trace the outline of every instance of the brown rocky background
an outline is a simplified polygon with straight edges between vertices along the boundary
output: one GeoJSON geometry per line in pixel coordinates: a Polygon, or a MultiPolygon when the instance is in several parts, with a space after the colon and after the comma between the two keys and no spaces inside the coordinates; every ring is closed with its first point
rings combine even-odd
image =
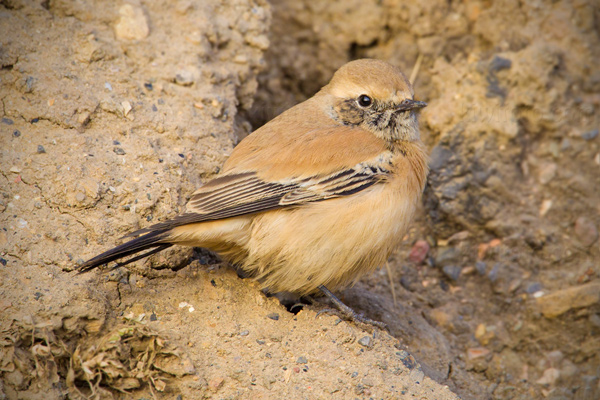
{"type": "Polygon", "coordinates": [[[83,1],[1,1],[0,11],[0,399],[61,398],[385,398],[470,399],[600,399],[600,118],[600,9],[596,1],[500,2],[300,1],[83,1]],[[295,315],[201,251],[177,249],[126,269],[80,275],[70,272],[79,262],[115,244],[121,235],[178,213],[196,186],[216,173],[237,141],[262,123],[317,91],[343,62],[360,57],[382,58],[400,66],[413,78],[418,99],[429,102],[421,117],[422,134],[431,151],[431,172],[421,214],[388,265],[341,294],[346,303],[389,326],[389,331],[364,331],[331,315],[315,317],[322,304],[308,305],[295,315]]]}

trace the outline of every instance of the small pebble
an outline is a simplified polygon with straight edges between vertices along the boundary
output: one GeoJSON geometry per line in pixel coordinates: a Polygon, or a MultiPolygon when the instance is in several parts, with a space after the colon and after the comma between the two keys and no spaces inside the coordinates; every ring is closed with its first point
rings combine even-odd
{"type": "Polygon", "coordinates": [[[581,136],[583,139],[588,141],[591,140],[595,139],[599,135],[600,131],[597,129],[589,131],[588,131],[582,134],[581,136]]]}
{"type": "Polygon", "coordinates": [[[471,266],[466,266],[468,267],[464,267],[461,272],[461,275],[469,275],[473,274],[476,270],[475,267],[471,266]]]}
{"type": "Polygon", "coordinates": [[[542,288],[542,287],[541,283],[537,282],[531,282],[526,286],[525,291],[528,294],[533,294],[541,290],[542,288]]]}
{"type": "Polygon", "coordinates": [[[157,315],[154,313],[153,312],[150,316],[150,321],[157,321],[157,315]]]}
{"type": "Polygon", "coordinates": [[[175,78],[175,82],[180,85],[183,86],[189,86],[193,84],[194,82],[194,78],[192,73],[188,71],[181,71],[176,74],[175,78]]]}
{"type": "Polygon", "coordinates": [[[41,145],[38,145],[37,148],[37,153],[40,154],[46,153],[46,152],[45,148],[41,145]]]}
{"type": "Polygon", "coordinates": [[[110,91],[114,90],[113,89],[112,86],[109,82],[105,82],[104,87],[110,91]]]}
{"type": "Polygon", "coordinates": [[[144,83],[144,87],[149,91],[152,91],[153,89],[153,84],[149,82],[145,82],[147,83],[144,83]]]}
{"type": "Polygon", "coordinates": [[[600,282],[592,282],[555,291],[551,293],[538,298],[536,301],[543,315],[547,318],[555,318],[571,310],[585,307],[589,307],[600,303],[600,282]]]}
{"type": "Polygon", "coordinates": [[[263,340],[258,339],[256,340],[257,344],[262,345],[266,344],[265,343],[265,341],[263,340]]]}
{"type": "Polygon", "coordinates": [[[115,33],[117,38],[123,40],[140,40],[146,38],[149,34],[149,26],[147,18],[143,9],[141,6],[135,6],[130,4],[126,4],[121,6],[119,10],[120,18],[116,25],[114,27],[115,33]]]}
{"type": "Polygon", "coordinates": [[[128,101],[124,101],[120,103],[123,109],[123,112],[124,116],[127,116],[132,109],[131,103],[128,101]]]}
{"type": "Polygon", "coordinates": [[[543,201],[540,207],[539,212],[540,217],[544,217],[553,205],[553,201],[549,199],[547,199],[543,201]]]}
{"type": "Polygon", "coordinates": [[[120,155],[125,155],[126,153],[123,148],[119,147],[115,147],[113,150],[115,154],[120,155]]]}
{"type": "Polygon", "coordinates": [[[481,261],[477,261],[475,264],[475,268],[480,275],[485,275],[487,268],[487,266],[485,262],[481,261]]]}
{"type": "Polygon", "coordinates": [[[455,262],[459,261],[460,255],[460,251],[455,247],[439,247],[437,254],[435,258],[435,266],[441,266],[448,265],[455,262]]]}
{"type": "Polygon", "coordinates": [[[454,265],[447,265],[442,268],[443,273],[449,278],[452,280],[456,281],[459,279],[462,270],[461,267],[454,265]]]}
{"type": "MultiPolygon", "coordinates": [[[[590,314],[589,319],[590,323],[591,323],[598,328],[600,328],[600,315],[598,314],[590,314]]],[[[4,261],[2,265],[6,265],[6,260],[4,260],[0,258],[0,262],[4,261]]]]}
{"type": "Polygon", "coordinates": [[[365,347],[371,347],[372,343],[372,338],[369,336],[365,336],[358,340],[358,342],[359,344],[365,347]]]}
{"type": "Polygon", "coordinates": [[[477,347],[479,348],[471,348],[467,349],[467,356],[468,360],[471,360],[486,356],[491,352],[487,349],[482,347],[477,347]]]}
{"type": "Polygon", "coordinates": [[[301,356],[297,359],[296,363],[301,364],[306,364],[307,362],[307,358],[303,356],[301,356]]]}
{"type": "Polygon", "coordinates": [[[599,234],[594,222],[584,216],[577,218],[574,228],[575,234],[581,243],[586,246],[590,246],[598,240],[599,234]]]}
{"type": "Polygon", "coordinates": [[[490,63],[489,68],[489,72],[494,72],[506,69],[510,69],[512,65],[512,61],[509,59],[498,56],[495,56],[490,63]]]}
{"type": "Polygon", "coordinates": [[[277,313],[272,313],[267,315],[268,318],[276,321],[279,320],[279,314],[277,313]]]}
{"type": "Polygon", "coordinates": [[[35,78],[31,76],[29,76],[28,78],[27,76],[25,83],[26,81],[26,92],[29,93],[32,91],[33,85],[35,82],[35,78]]]}
{"type": "Polygon", "coordinates": [[[1,120],[3,124],[9,125],[13,125],[14,123],[14,121],[8,118],[2,118],[2,120],[1,120]]]}
{"type": "Polygon", "coordinates": [[[488,273],[488,277],[491,282],[495,282],[498,278],[498,274],[502,266],[498,263],[496,263],[493,267],[491,271],[488,273]]]}
{"type": "Polygon", "coordinates": [[[249,331],[247,330],[245,330],[241,332],[238,334],[241,336],[247,336],[249,335],[249,331]]]}
{"type": "Polygon", "coordinates": [[[21,136],[21,132],[19,130],[15,130],[13,133],[14,138],[15,137],[19,137],[21,136]]]}
{"type": "Polygon", "coordinates": [[[427,241],[423,240],[418,240],[413,246],[408,256],[409,260],[417,264],[422,264],[426,258],[429,252],[430,247],[427,241]]]}
{"type": "Polygon", "coordinates": [[[555,178],[557,170],[557,164],[553,163],[548,163],[541,168],[539,174],[539,179],[540,183],[545,185],[546,184],[550,182],[555,178]]]}
{"type": "Polygon", "coordinates": [[[546,385],[554,385],[560,376],[560,372],[558,369],[554,368],[547,368],[543,373],[542,377],[536,381],[537,384],[546,385]]]}

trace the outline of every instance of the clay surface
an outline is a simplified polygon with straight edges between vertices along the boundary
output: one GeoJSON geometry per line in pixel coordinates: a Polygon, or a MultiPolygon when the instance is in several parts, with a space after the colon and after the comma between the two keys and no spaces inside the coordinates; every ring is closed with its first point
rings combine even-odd
{"type": "Polygon", "coordinates": [[[600,243],[597,236],[600,223],[600,72],[599,10],[596,2],[413,2],[363,0],[342,2],[277,0],[193,1],[52,1],[3,0],[0,9],[0,397],[9,399],[108,398],[254,398],[591,399],[600,398],[600,243]],[[388,325],[389,331],[365,331],[334,316],[316,314],[328,304],[320,301],[294,309],[296,315],[206,252],[177,247],[126,268],[80,275],[71,272],[78,263],[114,245],[126,233],[176,215],[197,186],[216,174],[237,142],[272,117],[315,93],[344,62],[361,57],[380,58],[399,65],[414,81],[417,98],[430,104],[421,114],[422,135],[431,152],[431,171],[421,213],[388,264],[339,295],[352,308],[388,325]]]}

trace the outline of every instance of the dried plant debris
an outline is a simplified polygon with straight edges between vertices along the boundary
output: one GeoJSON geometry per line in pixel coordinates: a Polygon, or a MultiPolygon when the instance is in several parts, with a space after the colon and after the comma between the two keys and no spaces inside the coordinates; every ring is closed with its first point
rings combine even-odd
{"type": "Polygon", "coordinates": [[[170,345],[156,333],[146,326],[136,324],[117,327],[96,341],[88,342],[84,347],[78,346],[71,357],[67,377],[67,384],[70,389],[80,391],[80,384],[86,382],[93,395],[102,386],[123,392],[138,388],[145,384],[160,392],[165,390],[169,376],[175,376],[180,377],[195,372],[193,365],[189,359],[176,348],[170,345]]]}
{"type": "Polygon", "coordinates": [[[5,331],[0,338],[0,373],[9,385],[18,390],[26,389],[33,380],[45,382],[56,390],[59,381],[66,382],[66,388],[58,389],[62,395],[92,399],[112,398],[115,390],[122,393],[146,387],[152,392],[165,392],[170,377],[180,377],[194,373],[195,369],[189,357],[149,327],[138,323],[129,322],[119,325],[102,336],[81,336],[75,340],[70,341],[52,329],[50,324],[33,326],[31,330],[21,326],[11,332],[5,331]]]}

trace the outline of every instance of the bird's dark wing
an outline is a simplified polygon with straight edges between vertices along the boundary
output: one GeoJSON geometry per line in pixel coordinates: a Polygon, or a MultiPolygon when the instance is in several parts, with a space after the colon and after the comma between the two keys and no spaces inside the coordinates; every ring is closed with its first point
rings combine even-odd
{"type": "Polygon", "coordinates": [[[137,236],[153,231],[171,229],[175,227],[188,224],[234,217],[282,208],[299,206],[309,202],[319,201],[354,194],[386,179],[388,171],[380,166],[372,166],[364,163],[327,175],[273,182],[269,182],[259,178],[255,172],[248,172],[223,176],[210,181],[195,192],[187,204],[185,213],[172,219],[135,232],[126,236],[137,236]]]}

